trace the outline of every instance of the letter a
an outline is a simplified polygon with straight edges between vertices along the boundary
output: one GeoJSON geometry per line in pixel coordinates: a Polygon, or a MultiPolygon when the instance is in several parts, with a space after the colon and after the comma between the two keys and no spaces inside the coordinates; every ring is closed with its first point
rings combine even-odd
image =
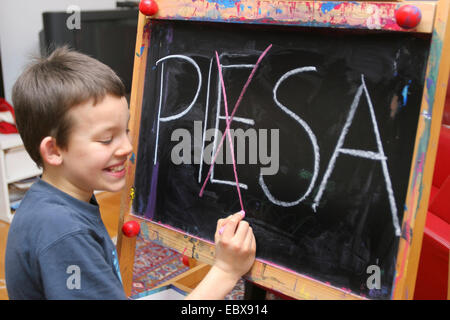
{"type": "Polygon", "coordinates": [[[343,129],[339,138],[335,149],[329,163],[312,206],[313,210],[315,211],[322,197],[325,187],[334,167],[336,160],[340,153],[351,155],[381,162],[384,177],[390,205],[392,218],[396,236],[401,236],[401,231],[399,225],[397,214],[397,209],[387,164],[387,157],[385,156],[374,111],[372,103],[364,80],[364,76],[361,75],[362,84],[360,85],[350,108],[350,111],[343,129]],[[358,107],[361,96],[364,91],[368,103],[375,136],[377,144],[378,153],[364,150],[348,149],[342,148],[346,136],[351,125],[356,111],[358,107]]]}

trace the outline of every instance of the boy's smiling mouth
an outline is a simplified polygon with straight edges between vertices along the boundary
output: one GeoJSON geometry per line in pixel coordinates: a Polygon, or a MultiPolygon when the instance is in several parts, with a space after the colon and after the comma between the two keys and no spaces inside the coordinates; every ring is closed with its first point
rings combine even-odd
{"type": "Polygon", "coordinates": [[[120,174],[124,173],[125,169],[125,162],[121,162],[123,163],[113,165],[104,169],[104,171],[109,172],[107,173],[120,174]]]}

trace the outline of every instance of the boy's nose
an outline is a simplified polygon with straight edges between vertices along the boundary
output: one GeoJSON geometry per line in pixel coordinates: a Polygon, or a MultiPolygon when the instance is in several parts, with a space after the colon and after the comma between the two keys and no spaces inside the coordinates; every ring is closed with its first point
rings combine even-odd
{"type": "Polygon", "coordinates": [[[133,149],[129,138],[127,137],[125,137],[120,147],[117,151],[117,155],[122,156],[127,156],[131,153],[133,149]]]}

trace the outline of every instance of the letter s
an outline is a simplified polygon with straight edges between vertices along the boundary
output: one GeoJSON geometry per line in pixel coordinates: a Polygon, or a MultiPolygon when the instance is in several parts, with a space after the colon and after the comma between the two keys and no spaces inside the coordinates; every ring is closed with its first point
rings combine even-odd
{"type": "Polygon", "coordinates": [[[269,200],[273,203],[280,206],[287,207],[295,206],[304,200],[311,192],[318,175],[319,169],[319,164],[320,158],[319,149],[316,138],[314,134],[308,124],[296,114],[283,105],[277,98],[277,91],[280,84],[291,76],[299,73],[311,71],[317,71],[315,67],[311,66],[294,69],[284,74],[278,81],[274,87],[273,92],[273,98],[278,107],[283,111],[289,116],[298,122],[304,129],[308,135],[311,141],[313,147],[314,153],[314,172],[309,186],[307,190],[301,197],[294,201],[290,202],[286,202],[275,199],[268,189],[268,188],[264,181],[263,175],[260,170],[259,183],[264,193],[269,200]]]}

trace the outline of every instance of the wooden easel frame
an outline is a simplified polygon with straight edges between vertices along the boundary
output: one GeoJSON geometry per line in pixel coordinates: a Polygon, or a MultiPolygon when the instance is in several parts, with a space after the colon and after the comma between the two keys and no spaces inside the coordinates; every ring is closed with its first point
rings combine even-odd
{"type": "MultiPolygon", "coordinates": [[[[413,31],[433,34],[426,73],[425,84],[411,168],[402,226],[402,236],[400,240],[392,295],[392,299],[413,299],[419,259],[437,148],[450,64],[450,57],[443,54],[450,51],[450,27],[448,18],[450,11],[450,1],[444,0],[433,1],[345,2],[337,8],[332,8],[325,13],[319,9],[321,5],[333,3],[325,1],[276,1],[276,5],[269,1],[243,0],[239,2],[240,8],[218,8],[215,18],[211,18],[211,12],[207,1],[169,0],[158,0],[159,12],[154,18],[161,19],[183,19],[197,21],[264,23],[263,19],[268,15],[276,18],[279,23],[304,26],[345,28],[370,29],[374,28],[395,31],[404,31],[393,22],[395,9],[403,4],[414,4],[422,10],[422,23],[413,31]],[[373,20],[373,13],[377,10],[385,18],[384,22],[373,20]],[[281,16],[275,7],[283,7],[282,12],[292,12],[281,16]],[[251,11],[245,9],[254,7],[260,9],[251,11]],[[318,10],[307,11],[312,6],[318,10]]],[[[137,151],[145,75],[152,19],[140,14],[137,32],[136,47],[130,108],[131,113],[130,128],[132,136],[133,154],[127,165],[126,189],[121,196],[121,202],[118,241],[117,245],[124,288],[127,295],[131,294],[132,276],[136,238],[127,238],[122,235],[121,228],[125,221],[135,220],[141,223],[150,239],[200,261],[210,264],[214,262],[214,245],[205,241],[142,219],[131,214],[131,208],[137,151]]],[[[332,286],[326,285],[308,277],[275,267],[257,260],[245,279],[298,299],[365,299],[360,296],[332,286]]]]}

